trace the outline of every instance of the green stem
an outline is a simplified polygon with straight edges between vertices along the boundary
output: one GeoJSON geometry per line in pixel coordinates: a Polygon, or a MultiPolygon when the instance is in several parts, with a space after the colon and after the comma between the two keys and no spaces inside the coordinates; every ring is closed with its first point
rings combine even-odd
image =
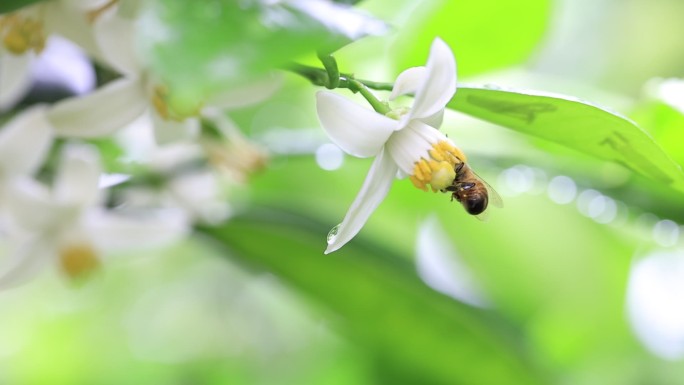
{"type": "Polygon", "coordinates": [[[366,85],[359,81],[354,79],[340,79],[342,80],[346,80],[348,89],[355,93],[358,92],[366,99],[376,112],[384,115],[390,112],[391,110],[387,104],[377,99],[373,93],[366,87],[366,85]]]}
{"type": "Polygon", "coordinates": [[[387,104],[377,99],[369,89],[391,91],[393,87],[393,83],[382,83],[359,79],[355,79],[352,74],[334,72],[329,69],[328,70],[296,64],[287,69],[309,80],[312,84],[329,88],[345,88],[355,93],[360,93],[369,103],[375,111],[384,115],[390,111],[390,109],[387,104]],[[337,81],[331,81],[330,77],[332,73],[339,74],[337,81]],[[337,87],[330,87],[331,85],[337,83],[337,87]]]}
{"type": "Polygon", "coordinates": [[[339,85],[340,79],[340,75],[336,60],[331,54],[324,54],[319,52],[318,57],[321,62],[324,66],[328,77],[328,82],[325,86],[329,89],[336,89],[339,85]]]}

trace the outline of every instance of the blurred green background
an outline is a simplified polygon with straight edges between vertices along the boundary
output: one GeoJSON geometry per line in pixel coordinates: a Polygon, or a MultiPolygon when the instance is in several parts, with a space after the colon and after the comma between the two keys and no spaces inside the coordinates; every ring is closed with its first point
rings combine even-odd
{"type": "MultiPolygon", "coordinates": [[[[488,222],[476,221],[446,195],[420,192],[406,180],[398,181],[359,235],[340,251],[324,256],[326,233],[341,220],[362,183],[371,161],[346,157],[329,144],[315,116],[314,86],[289,73],[280,91],[265,103],[230,113],[244,132],[271,151],[270,165],[233,193],[234,218],[218,228],[202,228],[189,240],[146,255],[122,255],[91,280],[76,287],[53,271],[17,289],[0,293],[0,384],[449,384],[684,384],[684,251],[681,234],[684,217],[683,194],[612,163],[450,111],[443,126],[446,133],[469,157],[471,166],[504,197],[504,209],[493,209],[488,222]]],[[[365,38],[344,47],[336,55],[341,70],[376,81],[392,81],[403,68],[424,64],[432,38],[439,35],[455,50],[461,83],[489,83],[563,93],[605,105],[636,120],[674,160],[684,165],[684,86],[675,80],[684,76],[684,2],[677,0],[568,0],[466,1],[366,0],[357,6],[389,23],[387,35],[365,38]]],[[[207,51],[223,43],[219,34],[207,39],[207,51]]],[[[171,75],[183,65],[165,68],[171,75]]],[[[190,29],[195,18],[182,19],[190,29]]]]}

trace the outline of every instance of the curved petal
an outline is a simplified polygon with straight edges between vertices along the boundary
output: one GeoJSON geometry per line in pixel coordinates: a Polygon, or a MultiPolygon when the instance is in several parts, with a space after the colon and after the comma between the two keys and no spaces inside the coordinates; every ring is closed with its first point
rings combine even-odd
{"type": "Polygon", "coordinates": [[[30,64],[32,59],[32,54],[17,55],[11,54],[0,49],[0,111],[13,106],[28,90],[31,83],[30,72],[31,68],[30,64]]]}
{"type": "Polygon", "coordinates": [[[225,112],[217,108],[211,107],[207,107],[202,110],[202,117],[210,121],[216,126],[216,128],[224,137],[232,139],[235,138],[243,139],[245,137],[236,125],[228,116],[225,112]]]}
{"type": "Polygon", "coordinates": [[[140,63],[135,51],[135,35],[136,27],[134,19],[122,18],[115,13],[111,13],[99,18],[94,27],[95,38],[104,57],[107,63],[122,74],[130,76],[140,76],[142,71],[142,66],[140,63]]]}
{"type": "Polygon", "coordinates": [[[61,205],[80,207],[86,207],[94,205],[100,196],[99,181],[102,170],[98,153],[96,149],[87,145],[72,145],[66,145],[63,151],[61,162],[55,180],[53,190],[54,198],[57,203],[61,205]]]}
{"type": "Polygon", "coordinates": [[[410,113],[410,119],[418,118],[419,119],[433,115],[443,108],[453,96],[456,91],[456,63],[452,51],[444,41],[437,37],[433,42],[427,64],[427,76],[424,83],[417,91],[413,107],[410,113]]]}
{"type": "Polygon", "coordinates": [[[282,77],[274,75],[253,81],[247,86],[239,86],[214,95],[207,100],[207,104],[215,107],[229,109],[236,109],[258,103],[271,97],[282,85],[282,77]]]}
{"type": "Polygon", "coordinates": [[[19,232],[39,233],[47,230],[57,223],[61,213],[55,206],[51,198],[48,188],[35,180],[27,178],[20,178],[12,181],[8,187],[5,196],[6,202],[4,202],[8,213],[8,223],[12,226],[11,230],[15,230],[19,232]]]}
{"type": "Polygon", "coordinates": [[[92,56],[99,57],[100,53],[94,38],[93,29],[86,16],[83,10],[75,9],[72,4],[62,1],[47,1],[40,4],[41,8],[40,13],[43,17],[45,28],[47,34],[57,34],[62,36],[73,42],[92,56]]]}
{"type": "Polygon", "coordinates": [[[37,106],[29,109],[20,114],[6,125],[0,132],[0,177],[11,177],[31,174],[41,165],[47,154],[53,139],[53,129],[46,117],[46,108],[42,106],[37,106]]]}
{"type": "Polygon", "coordinates": [[[407,69],[400,73],[396,80],[389,99],[393,100],[399,96],[409,94],[415,94],[419,87],[424,83],[428,74],[427,69],[424,65],[419,67],[412,67],[407,69]]]}
{"type": "Polygon", "coordinates": [[[10,288],[18,285],[26,281],[39,272],[54,255],[54,245],[46,240],[38,238],[28,239],[14,247],[9,257],[6,266],[0,271],[0,290],[10,288]]]}
{"type": "Polygon", "coordinates": [[[444,109],[441,109],[436,113],[430,116],[428,116],[424,118],[418,119],[420,121],[426,124],[435,128],[435,129],[439,129],[441,126],[443,121],[444,113],[444,109]]]}
{"type": "Polygon", "coordinates": [[[370,216],[386,196],[391,186],[397,171],[397,166],[389,155],[383,148],[374,161],[361,189],[351,206],[342,222],[337,228],[337,233],[328,240],[328,246],[325,252],[327,254],[338,249],[348,242],[359,232],[370,216]]]}
{"type": "Polygon", "coordinates": [[[187,118],[182,121],[170,120],[165,119],[158,114],[153,108],[151,112],[154,129],[154,135],[156,143],[161,145],[184,140],[189,140],[197,137],[200,130],[200,123],[199,119],[193,117],[187,118]]]}
{"type": "Polygon", "coordinates": [[[321,91],[316,94],[317,100],[317,110],[319,119],[324,129],[332,141],[349,154],[358,157],[368,157],[376,155],[396,128],[398,122],[375,112],[362,107],[337,94],[330,92],[321,91]]]}
{"type": "Polygon", "coordinates": [[[125,78],[110,83],[90,94],[80,97],[67,99],[54,105],[48,112],[48,117],[55,128],[56,133],[61,136],[84,138],[100,137],[109,135],[125,126],[141,115],[148,106],[148,102],[143,88],[139,79],[125,78]]]}

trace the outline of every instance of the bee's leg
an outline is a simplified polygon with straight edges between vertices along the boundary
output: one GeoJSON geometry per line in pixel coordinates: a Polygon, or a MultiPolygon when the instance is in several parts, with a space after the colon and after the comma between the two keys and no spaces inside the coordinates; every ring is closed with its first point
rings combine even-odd
{"type": "Polygon", "coordinates": [[[457,164],[454,169],[455,173],[458,175],[465,165],[465,162],[461,162],[457,164]]]}

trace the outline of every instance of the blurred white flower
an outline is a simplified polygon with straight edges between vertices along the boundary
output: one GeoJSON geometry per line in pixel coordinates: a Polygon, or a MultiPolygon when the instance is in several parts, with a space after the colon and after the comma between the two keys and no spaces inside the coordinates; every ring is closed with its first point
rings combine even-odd
{"type": "Polygon", "coordinates": [[[362,158],[376,156],[363,185],[341,224],[331,231],[326,254],[339,249],[356,235],[386,195],[395,177],[409,177],[415,186],[426,191],[429,184],[434,192],[451,185],[455,177],[455,164],[466,160],[465,156],[438,128],[441,124],[445,106],[456,92],[456,63],[452,52],[445,42],[438,38],[433,41],[426,66],[410,68],[399,74],[389,99],[406,94],[416,94],[413,106],[409,109],[402,108],[393,110],[385,116],[360,106],[334,93],[322,91],[317,94],[317,110],[321,124],[333,142],[351,155],[362,158]]]}
{"type": "Polygon", "coordinates": [[[194,105],[181,107],[169,101],[170,91],[141,61],[135,50],[136,33],[137,27],[135,19],[120,16],[113,11],[100,16],[95,24],[95,35],[106,63],[122,74],[123,78],[112,82],[89,95],[79,98],[74,98],[58,103],[50,113],[50,118],[53,122],[59,135],[71,137],[96,137],[107,136],[120,129],[145,113],[149,113],[154,124],[155,137],[158,143],[166,143],[182,139],[195,138],[200,128],[200,119],[206,105],[222,109],[237,108],[256,103],[270,96],[279,86],[279,80],[270,78],[254,82],[248,87],[236,88],[213,96],[205,100],[197,100],[194,105]]]}
{"type": "Polygon", "coordinates": [[[251,175],[264,169],[268,161],[268,151],[247,138],[226,114],[216,108],[204,108],[203,117],[213,123],[217,136],[204,135],[199,141],[208,159],[210,164],[233,182],[245,183],[251,175]]]}
{"type": "Polygon", "coordinates": [[[226,219],[230,212],[230,206],[227,200],[224,182],[218,173],[207,165],[207,157],[200,144],[185,141],[162,145],[157,144],[150,129],[151,122],[148,116],[144,116],[118,134],[116,138],[127,153],[124,157],[124,161],[140,164],[150,173],[156,182],[151,184],[132,184],[122,191],[122,200],[129,207],[164,207],[179,208],[185,211],[191,221],[199,221],[207,223],[215,223],[226,219]]]}
{"type": "Polygon", "coordinates": [[[199,163],[205,158],[200,146],[195,144],[179,143],[158,147],[153,153],[149,162],[150,168],[166,176],[166,180],[161,191],[165,203],[172,207],[178,207],[184,210],[191,220],[209,223],[215,223],[225,220],[230,213],[230,208],[218,177],[213,170],[199,163]]]}
{"type": "Polygon", "coordinates": [[[87,52],[94,56],[98,55],[96,45],[93,38],[92,29],[87,16],[88,11],[98,8],[104,0],[51,0],[28,6],[11,13],[0,15],[0,110],[10,107],[25,93],[30,85],[31,61],[42,52],[46,45],[47,38],[53,34],[60,35],[76,43],[87,52]]]}
{"type": "Polygon", "coordinates": [[[42,164],[52,143],[53,137],[53,130],[46,118],[44,106],[35,106],[22,112],[0,129],[0,207],[4,207],[7,188],[13,180],[33,174],[42,164]]]}
{"type": "Polygon", "coordinates": [[[170,211],[156,212],[152,215],[130,215],[107,209],[102,203],[103,193],[98,187],[101,171],[99,156],[94,148],[84,145],[66,145],[51,189],[29,178],[24,178],[13,183],[7,196],[8,206],[12,227],[10,233],[14,246],[7,265],[0,275],[0,287],[12,286],[23,281],[50,261],[56,261],[67,275],[74,278],[85,276],[99,266],[103,252],[112,250],[156,246],[176,239],[187,231],[187,221],[183,213],[170,211]]]}

